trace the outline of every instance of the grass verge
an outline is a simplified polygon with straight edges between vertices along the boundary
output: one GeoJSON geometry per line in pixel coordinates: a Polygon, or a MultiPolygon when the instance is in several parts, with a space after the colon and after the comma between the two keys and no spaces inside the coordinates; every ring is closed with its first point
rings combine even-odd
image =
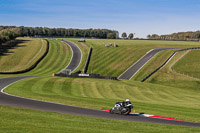
{"type": "MultiPolygon", "coordinates": [[[[85,44],[89,47],[93,48],[91,59],[88,70],[88,73],[92,73],[99,74],[103,76],[113,76],[117,77],[119,76],[134,63],[144,55],[145,55],[147,51],[154,48],[169,47],[194,47],[200,44],[196,42],[189,42],[169,41],[161,41],[131,40],[120,40],[100,39],[86,39],[86,40],[85,44]],[[116,48],[114,47],[105,47],[105,44],[115,44],[120,46],[116,48]]],[[[79,39],[68,39],[73,42],[77,43],[79,39]]]]}
{"type": "Polygon", "coordinates": [[[64,133],[65,132],[72,133],[70,132],[93,133],[101,132],[110,133],[118,133],[122,132],[129,133],[135,132],[158,133],[160,132],[165,133],[178,133],[176,132],[183,133],[195,133],[199,132],[199,128],[187,127],[177,126],[165,125],[145,123],[115,120],[111,120],[98,118],[93,118],[82,116],[78,116],[48,112],[26,109],[11,107],[4,106],[0,106],[0,118],[1,116],[0,123],[0,128],[1,132],[6,133],[14,132],[27,133],[36,133],[41,132],[45,133],[54,132],[64,133]]]}
{"type": "Polygon", "coordinates": [[[12,72],[24,70],[32,66],[44,53],[46,51],[47,43],[46,41],[41,39],[23,38],[17,38],[16,42],[15,40],[15,45],[2,55],[0,57],[0,71],[3,72],[12,72]]]}
{"type": "Polygon", "coordinates": [[[184,89],[196,90],[199,95],[200,91],[200,80],[197,78],[192,77],[187,75],[182,74],[172,70],[172,66],[178,62],[179,62],[178,60],[188,51],[182,51],[182,52],[175,53],[177,54],[170,60],[170,62],[157,72],[150,77],[146,82],[148,82],[156,84],[160,84],[162,85],[176,87],[184,89]]]}
{"type": "Polygon", "coordinates": [[[146,64],[133,76],[131,80],[141,81],[141,80],[147,76],[152,72],[166,61],[173,52],[175,50],[165,50],[160,52],[156,55],[146,64]]]}
{"type": "Polygon", "coordinates": [[[135,104],[135,108],[136,112],[144,112],[150,114],[165,116],[176,118],[189,121],[195,121],[199,122],[200,112],[199,114],[200,105],[199,103],[200,99],[199,94],[199,90],[184,89],[175,87],[169,87],[161,85],[156,85],[147,83],[124,81],[115,81],[95,79],[84,79],[70,78],[48,77],[34,77],[36,78],[31,78],[20,81],[8,87],[5,91],[8,93],[20,96],[47,101],[64,104],[84,107],[97,109],[101,109],[105,108],[109,109],[113,106],[115,102],[120,100],[124,100],[128,98],[135,104]]]}
{"type": "Polygon", "coordinates": [[[7,75],[0,75],[0,77],[20,76],[25,75],[51,75],[52,73],[56,73],[60,71],[67,66],[70,61],[72,56],[72,52],[68,45],[59,41],[55,40],[53,40],[49,39],[49,51],[48,53],[44,58],[37,66],[36,68],[29,72],[23,74],[7,75]]]}
{"type": "Polygon", "coordinates": [[[192,51],[188,53],[181,59],[172,67],[173,70],[179,73],[193,77],[198,78],[200,79],[200,57],[199,59],[200,55],[200,50],[190,50],[192,51]]]}
{"type": "Polygon", "coordinates": [[[79,41],[75,39],[71,39],[67,38],[69,39],[65,39],[74,43],[81,49],[82,53],[82,58],[81,62],[79,66],[74,72],[79,71],[77,70],[81,70],[81,72],[83,72],[85,65],[88,55],[90,47],[89,49],[88,45],[85,44],[81,42],[77,42],[79,41]]]}

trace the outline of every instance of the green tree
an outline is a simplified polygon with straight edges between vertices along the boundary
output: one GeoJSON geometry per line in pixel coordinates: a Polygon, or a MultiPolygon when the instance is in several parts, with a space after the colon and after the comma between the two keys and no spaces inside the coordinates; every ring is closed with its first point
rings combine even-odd
{"type": "Polygon", "coordinates": [[[113,33],[108,33],[107,35],[107,39],[115,39],[116,37],[117,36],[113,33]]]}
{"type": "MultiPolygon", "coordinates": [[[[53,36],[58,36],[65,37],[63,36],[74,37],[89,37],[104,38],[108,38],[106,37],[113,38],[118,38],[119,36],[118,31],[111,30],[107,29],[76,29],[68,28],[70,29],[60,28],[56,28],[38,27],[26,27],[22,26],[17,28],[21,29],[20,30],[20,34],[19,36],[53,36]],[[107,35],[110,33],[112,33],[112,35],[107,35]]],[[[16,28],[15,26],[0,26],[0,31],[7,29],[16,28]]],[[[5,39],[9,37],[10,36],[5,35],[1,35],[1,40],[8,40],[10,39],[5,39]]],[[[10,34],[9,32],[8,34],[10,34]]]]}
{"type": "Polygon", "coordinates": [[[157,39],[159,36],[156,34],[152,34],[152,39],[157,39]]]}
{"type": "Polygon", "coordinates": [[[146,36],[148,37],[146,38],[151,39],[151,35],[150,34],[146,36]]]}
{"type": "Polygon", "coordinates": [[[19,36],[20,30],[17,28],[6,28],[8,29],[4,29],[0,31],[0,45],[3,43],[13,40],[18,36],[19,36]]]}
{"type": "Polygon", "coordinates": [[[134,36],[133,33],[130,33],[128,37],[129,39],[133,39],[134,36]]]}
{"type": "Polygon", "coordinates": [[[123,31],[122,36],[123,39],[127,38],[127,36],[126,32],[124,32],[123,31]]]}

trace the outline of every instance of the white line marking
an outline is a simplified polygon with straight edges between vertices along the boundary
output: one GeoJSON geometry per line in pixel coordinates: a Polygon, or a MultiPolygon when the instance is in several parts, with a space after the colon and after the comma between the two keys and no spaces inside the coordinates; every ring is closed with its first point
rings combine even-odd
{"type": "Polygon", "coordinates": [[[143,114],[144,117],[151,117],[155,115],[146,114],[143,114]]]}

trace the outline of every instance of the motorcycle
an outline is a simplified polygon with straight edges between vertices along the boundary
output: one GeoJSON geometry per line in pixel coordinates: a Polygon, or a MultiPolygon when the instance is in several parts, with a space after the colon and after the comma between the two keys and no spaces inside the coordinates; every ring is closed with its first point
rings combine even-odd
{"type": "Polygon", "coordinates": [[[117,102],[114,107],[110,109],[110,113],[112,114],[116,114],[127,115],[131,112],[131,110],[134,106],[135,105],[131,104],[124,105],[123,102],[117,102]]]}

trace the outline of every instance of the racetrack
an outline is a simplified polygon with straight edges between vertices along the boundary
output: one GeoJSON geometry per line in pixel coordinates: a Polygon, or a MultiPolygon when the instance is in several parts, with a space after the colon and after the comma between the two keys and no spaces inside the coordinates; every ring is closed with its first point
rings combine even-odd
{"type": "Polygon", "coordinates": [[[163,50],[171,49],[175,49],[173,48],[155,48],[157,49],[153,49],[148,52],[134,64],[130,67],[117,78],[119,79],[121,79],[130,80],[144,65],[159,52],[163,50]]]}
{"type": "MultiPolygon", "coordinates": [[[[93,117],[99,118],[114,119],[121,120],[134,121],[141,122],[154,123],[165,124],[174,125],[185,126],[196,127],[200,127],[200,123],[187,122],[183,121],[168,120],[164,119],[152,118],[140,116],[136,116],[132,115],[126,116],[121,115],[109,114],[110,113],[104,111],[91,109],[66,105],[47,102],[25,98],[20,97],[11,95],[4,92],[3,91],[6,87],[20,80],[27,78],[34,77],[32,76],[24,76],[20,77],[16,77],[2,78],[0,80],[0,91],[1,89],[0,96],[0,104],[2,105],[18,107],[32,109],[41,110],[45,111],[61,113],[77,115],[93,117]]],[[[78,54],[77,56],[73,56],[70,63],[67,67],[71,66],[72,70],[74,70],[79,66],[75,65],[70,64],[76,62],[78,63],[75,63],[79,65],[81,63],[76,60],[80,60],[80,59],[82,55],[78,54]]],[[[74,50],[73,53],[77,53],[74,50]]],[[[148,57],[152,55],[147,56],[148,57]]]]}
{"type": "Polygon", "coordinates": [[[82,53],[79,47],[73,43],[69,41],[63,40],[62,41],[69,45],[72,51],[72,57],[70,62],[69,65],[60,72],[61,73],[67,69],[71,70],[71,72],[72,72],[77,69],[80,64],[82,59],[82,53]]]}
{"type": "Polygon", "coordinates": [[[3,92],[3,89],[9,85],[18,81],[26,78],[30,78],[32,76],[23,76],[21,77],[14,77],[4,78],[0,79],[0,91],[1,89],[0,98],[0,104],[3,105],[9,106],[20,107],[24,108],[40,110],[52,112],[63,113],[77,115],[93,117],[99,118],[114,119],[120,120],[135,121],[139,122],[156,123],[163,124],[178,125],[183,126],[200,127],[200,123],[196,123],[181,121],[167,120],[163,119],[151,118],[140,116],[135,116],[129,115],[131,116],[116,115],[110,114],[107,112],[99,110],[90,109],[78,107],[71,106],[53,103],[35,100],[28,99],[10,95],[3,92]]]}

